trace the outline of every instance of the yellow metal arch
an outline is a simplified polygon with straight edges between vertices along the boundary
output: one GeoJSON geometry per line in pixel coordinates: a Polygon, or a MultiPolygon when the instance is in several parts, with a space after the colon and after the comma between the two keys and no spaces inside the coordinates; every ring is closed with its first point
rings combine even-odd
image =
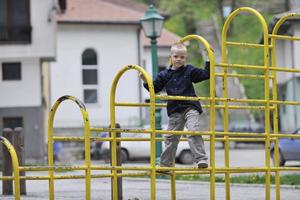
{"type": "MultiPolygon", "coordinates": [[[[276,69],[277,65],[276,60],[276,42],[278,39],[285,40],[296,40],[300,41],[300,37],[295,37],[288,36],[278,35],[278,31],[281,26],[288,20],[292,18],[298,17],[299,18],[300,17],[300,13],[288,13],[280,18],[276,23],[273,29],[271,34],[269,35],[270,39],[271,47],[271,66],[276,69]]],[[[275,174],[276,194],[276,200],[280,200],[280,181],[279,154],[279,138],[275,137],[274,143],[275,149],[274,153],[275,167],[275,174]]],[[[277,88],[277,75],[276,70],[272,70],[273,81],[272,88],[272,96],[274,101],[278,101],[277,88]]],[[[273,132],[274,134],[278,134],[278,104],[274,104],[273,121],[273,125],[274,129],[273,132]]],[[[294,70],[289,72],[297,72],[297,70],[293,69],[294,70]]]]}
{"type": "MultiPolygon", "coordinates": [[[[259,48],[264,48],[264,74],[265,102],[265,134],[267,134],[265,141],[265,153],[266,155],[265,164],[267,168],[266,173],[266,199],[270,199],[270,153],[268,150],[270,147],[270,135],[269,137],[270,129],[270,122],[269,115],[270,117],[269,84],[269,60],[268,28],[267,24],[263,16],[259,12],[254,9],[247,7],[243,7],[237,9],[230,14],[227,18],[225,22],[222,30],[221,41],[221,52],[222,58],[220,66],[227,67],[229,66],[227,62],[227,46],[241,46],[259,48]],[[227,42],[227,34],[229,26],[234,18],[241,13],[249,13],[257,17],[261,24],[263,35],[263,45],[246,43],[232,42],[227,42]]],[[[224,101],[224,111],[223,120],[224,132],[228,132],[229,114],[228,101],[224,101]]],[[[228,84],[227,82],[228,74],[227,68],[223,68],[223,97],[228,99],[228,84]]],[[[224,136],[225,140],[224,146],[225,152],[225,167],[229,169],[229,140],[228,136],[224,136]]],[[[226,199],[230,200],[230,173],[228,170],[225,174],[226,186],[226,199]]]]}
{"type": "MultiPolygon", "coordinates": [[[[110,114],[111,128],[114,129],[116,128],[115,111],[116,102],[115,96],[118,82],[120,78],[126,71],[131,70],[135,70],[141,73],[145,78],[148,84],[150,96],[150,126],[151,132],[150,136],[151,144],[151,155],[150,159],[151,169],[151,199],[155,199],[155,195],[156,190],[155,185],[156,178],[155,163],[155,142],[156,138],[155,133],[156,133],[155,128],[155,94],[153,85],[152,80],[146,71],[142,67],[135,65],[127,65],[118,72],[113,81],[110,94],[110,114]]],[[[116,166],[117,161],[116,156],[116,148],[117,150],[116,141],[116,131],[112,130],[111,132],[112,142],[111,144],[112,166],[116,166]]],[[[117,171],[113,169],[113,199],[117,199],[118,195],[117,184],[117,171]]]]}
{"type": "MultiPolygon", "coordinates": [[[[117,181],[118,177],[127,176],[142,176],[149,175],[151,180],[151,199],[156,200],[156,170],[161,168],[155,166],[155,148],[156,134],[187,134],[194,135],[198,134],[210,136],[210,168],[201,170],[194,168],[185,168],[179,169],[175,167],[165,168],[171,171],[171,199],[176,200],[176,174],[210,174],[210,200],[215,199],[215,174],[220,173],[225,175],[226,199],[230,200],[230,173],[257,172],[265,172],[266,176],[265,188],[266,192],[266,199],[270,200],[270,172],[274,170],[276,177],[276,199],[280,200],[280,170],[290,170],[299,171],[299,168],[293,167],[284,167],[284,169],[278,166],[278,139],[284,137],[300,138],[300,137],[290,134],[278,134],[278,104],[291,105],[300,105],[300,102],[277,101],[276,71],[293,72],[300,73],[300,69],[291,69],[281,68],[276,66],[276,39],[300,40],[300,38],[296,37],[277,35],[280,26],[287,20],[292,17],[299,17],[300,13],[293,13],[282,17],[276,24],[273,30],[272,34],[268,34],[267,24],[261,14],[251,8],[244,7],[238,9],[231,13],[225,22],[222,32],[222,62],[216,65],[214,53],[210,47],[209,43],[202,37],[197,35],[189,35],[181,39],[180,42],[195,40],[204,46],[208,53],[210,61],[210,97],[193,97],[167,96],[155,95],[153,84],[151,78],[148,74],[142,67],[135,65],[127,65],[118,72],[113,81],[110,94],[110,112],[111,128],[90,128],[88,114],[83,103],[74,97],[66,95],[58,99],[53,106],[49,114],[48,129],[48,166],[42,167],[19,167],[17,156],[15,150],[5,138],[0,137],[0,141],[6,146],[10,153],[13,163],[15,191],[15,199],[20,199],[20,180],[19,171],[48,171],[50,176],[44,177],[29,177],[32,179],[49,180],[49,199],[54,200],[54,179],[57,178],[63,179],[68,178],[82,178],[86,179],[86,200],[91,199],[91,177],[96,178],[113,177],[112,187],[114,200],[118,198],[118,186],[117,181]],[[252,139],[247,140],[265,141],[265,166],[258,168],[234,168],[229,166],[229,140],[233,140],[231,136],[241,136],[241,133],[232,133],[228,132],[228,109],[254,109],[265,110],[265,133],[252,139]],[[165,105],[155,103],[155,98],[159,99],[194,100],[202,100],[211,102],[207,107],[210,108],[210,132],[171,131],[155,130],[155,108],[164,106],[165,105]],[[122,141],[124,138],[116,138],[116,132],[123,132],[146,133],[150,133],[151,151],[150,167],[123,167],[117,166],[116,152],[117,146],[117,141],[122,141]],[[55,113],[60,104],[66,100],[70,100],[78,105],[80,109],[84,123],[84,137],[59,137],[53,136],[53,126],[55,113]],[[228,28],[232,19],[242,12],[246,12],[255,15],[259,20],[262,26],[264,42],[262,45],[258,44],[231,42],[227,41],[227,34],[228,28]],[[150,103],[120,103],[116,102],[116,95],[117,85],[122,75],[129,70],[135,70],[140,73],[145,77],[149,87],[150,97],[150,103]],[[150,107],[150,130],[116,129],[116,117],[115,106],[146,106],[150,107]],[[53,141],[84,141],[85,147],[85,165],[81,166],[54,166],[53,157],[53,141]],[[252,78],[259,78],[264,79],[265,99],[240,99],[228,98],[227,89],[227,77],[252,78]],[[108,167],[102,166],[91,166],[90,151],[90,140],[101,140],[98,138],[90,138],[90,131],[96,131],[100,132],[111,131],[111,137],[102,140],[112,142],[112,166],[108,167]],[[227,60],[227,46],[236,46],[260,48],[264,48],[264,62],[263,66],[244,65],[236,64],[229,64],[227,60]],[[216,135],[222,135],[225,139],[225,167],[215,167],[215,147],[216,135]],[[229,74],[227,69],[231,67],[240,67],[245,69],[250,68],[264,70],[264,75],[233,74],[229,74]],[[215,132],[215,109],[224,109],[224,132],[215,132]],[[55,169],[74,170],[85,170],[85,175],[73,176],[54,176],[55,169]],[[219,98],[215,97],[215,76],[223,76],[223,97],[219,98]],[[270,139],[274,140],[277,152],[275,150],[275,167],[270,167],[270,139]],[[236,106],[228,105],[229,102],[257,103],[264,104],[264,106],[236,106]],[[150,173],[128,174],[124,173],[120,174],[117,170],[137,170],[150,171],[150,173]],[[112,174],[99,174],[91,176],[91,170],[111,170],[112,174]],[[270,135],[270,111],[273,111],[274,132],[270,135]],[[273,79],[272,98],[270,101],[269,86],[269,79],[273,79]],[[223,73],[215,73],[215,67],[223,67],[223,73]],[[272,59],[271,66],[269,66],[269,51],[270,49],[272,59]],[[224,105],[214,105],[218,101],[222,102],[224,105]],[[269,46],[269,38],[271,42],[269,46]]],[[[142,141],[135,138],[126,138],[129,141],[142,141]]],[[[250,133],[243,133],[244,136],[254,136],[250,133]]]]}
{"type": "Polygon", "coordinates": [[[207,52],[208,52],[208,56],[210,61],[210,110],[210,133],[211,131],[210,138],[210,168],[211,166],[210,175],[210,199],[215,199],[215,57],[214,52],[211,47],[207,40],[202,37],[198,35],[189,35],[185,37],[183,37],[180,41],[180,42],[184,42],[192,40],[196,40],[197,41],[204,46],[207,52]]]}
{"type": "Polygon", "coordinates": [[[14,148],[10,142],[5,138],[1,136],[0,137],[0,141],[7,149],[11,157],[13,170],[14,188],[15,200],[20,200],[20,177],[19,164],[16,152],[14,148]]]}
{"type": "MultiPolygon", "coordinates": [[[[84,135],[85,157],[85,163],[86,195],[86,199],[88,200],[92,197],[90,197],[91,191],[91,167],[90,146],[90,128],[88,114],[84,105],[80,100],[75,97],[67,95],[60,97],[54,104],[49,114],[48,129],[48,166],[52,168],[54,164],[53,159],[53,142],[55,141],[56,137],[53,136],[53,129],[54,117],[58,107],[63,101],[68,100],[72,101],[73,102],[77,104],[80,109],[82,116],[82,117],[84,124],[84,135]]],[[[50,169],[49,172],[49,199],[54,200],[54,171],[50,169]]]]}

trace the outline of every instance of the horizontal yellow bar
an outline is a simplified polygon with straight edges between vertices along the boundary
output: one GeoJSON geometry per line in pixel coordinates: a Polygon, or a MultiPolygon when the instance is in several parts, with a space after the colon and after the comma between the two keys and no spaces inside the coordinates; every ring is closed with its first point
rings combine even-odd
{"type": "Polygon", "coordinates": [[[271,137],[286,138],[300,138],[300,135],[298,134],[271,134],[271,137]]]}
{"type": "MultiPolygon", "coordinates": [[[[249,109],[264,110],[265,108],[266,107],[252,106],[229,106],[231,105],[227,106],[226,108],[231,109],[249,109]]],[[[222,105],[216,105],[215,108],[218,109],[223,109],[226,107],[222,105]]],[[[119,106],[128,106],[129,103],[118,103],[119,106]]],[[[205,108],[209,108],[212,106],[203,104],[202,107],[205,108]]],[[[160,107],[165,107],[168,105],[166,104],[160,104],[159,108],[160,107]]],[[[134,105],[136,104],[131,104],[132,107],[136,106],[134,105]]],[[[273,107],[270,109],[274,109],[274,107],[273,107]]],[[[150,106],[150,105],[151,104],[147,105],[150,106]]]]}
{"type": "Polygon", "coordinates": [[[52,170],[50,171],[65,170],[85,170],[88,168],[85,166],[20,166],[19,169],[21,171],[47,171],[52,170]]]}
{"type": "Polygon", "coordinates": [[[271,171],[300,171],[300,167],[271,167],[271,171]]]}
{"type": "MultiPolygon", "coordinates": [[[[226,74],[227,77],[231,77],[244,78],[252,78],[263,79],[265,78],[264,75],[247,74],[235,74],[230,73],[226,74]]],[[[217,73],[214,75],[221,77],[225,76],[225,73],[217,73]]],[[[270,76],[269,78],[274,78],[274,76],[270,76]]]]}
{"type": "Polygon", "coordinates": [[[53,139],[55,141],[66,141],[66,142],[70,141],[68,142],[73,141],[84,141],[84,137],[83,136],[81,137],[73,137],[75,136],[70,137],[56,136],[54,136],[53,139]]]}
{"type": "MultiPolygon", "coordinates": [[[[231,68],[235,68],[252,69],[258,69],[265,70],[267,69],[275,71],[290,72],[300,73],[300,69],[296,69],[299,67],[294,68],[284,67],[271,67],[267,68],[264,66],[247,65],[239,64],[222,63],[218,63],[214,66],[217,66],[231,68]]],[[[274,77],[270,75],[269,78],[273,78],[274,77]]]]}
{"type": "MultiPolygon", "coordinates": [[[[156,98],[162,100],[182,100],[182,101],[186,100],[199,101],[199,100],[206,101],[210,101],[213,99],[209,97],[195,97],[177,96],[158,95],[157,94],[156,98]]],[[[218,102],[218,101],[223,102],[230,102],[249,103],[256,103],[265,104],[267,101],[264,99],[246,99],[228,98],[215,98],[215,101],[218,102]]],[[[270,100],[268,101],[272,104],[276,104],[295,105],[300,105],[300,102],[294,101],[286,101],[270,100]]],[[[232,108],[238,109],[240,107],[236,106],[232,108]]],[[[91,130],[93,131],[97,131],[96,129],[92,128],[91,130]]],[[[218,106],[217,104],[216,108],[218,106]]],[[[219,108],[221,108],[220,106],[219,108]]],[[[103,130],[102,128],[101,130],[103,130]]]]}
{"type": "Polygon", "coordinates": [[[146,176],[150,176],[150,173],[148,172],[144,172],[142,173],[120,173],[122,174],[118,173],[117,176],[120,177],[139,177],[146,176]]]}
{"type": "Polygon", "coordinates": [[[206,101],[210,101],[211,98],[209,97],[195,97],[179,96],[174,96],[160,95],[156,95],[156,98],[162,100],[189,100],[200,101],[198,100],[206,101]]]}
{"type": "MultiPolygon", "coordinates": [[[[124,107],[150,107],[150,103],[129,103],[115,102],[115,106],[124,107]]],[[[156,103],[155,106],[158,107],[166,107],[166,104],[162,103],[156,103]]]]}
{"type": "MultiPolygon", "coordinates": [[[[264,48],[264,45],[262,44],[253,43],[249,43],[233,42],[226,42],[226,45],[231,46],[236,46],[245,47],[260,48],[264,48]]],[[[269,45],[268,47],[270,48],[273,46],[269,45]]]]}
{"type": "Polygon", "coordinates": [[[248,65],[238,64],[222,63],[216,63],[215,66],[217,66],[229,68],[237,68],[252,69],[259,69],[263,70],[268,69],[264,66],[248,65]]]}
{"type": "Polygon", "coordinates": [[[300,37],[291,36],[283,35],[279,35],[269,34],[269,37],[272,38],[278,39],[289,40],[300,41],[300,37]]]}
{"type": "MultiPolygon", "coordinates": [[[[61,175],[57,176],[54,176],[54,179],[86,179],[86,176],[84,175],[61,175]]],[[[49,180],[50,178],[50,176],[21,176],[20,179],[23,180],[49,180]]],[[[113,176],[110,174],[94,174],[96,175],[91,175],[91,178],[108,178],[113,176]]],[[[11,176],[3,176],[5,177],[0,177],[0,180],[13,180],[13,177],[11,176]]]]}
{"type": "Polygon", "coordinates": [[[296,73],[300,73],[300,71],[299,67],[292,68],[286,67],[270,67],[269,69],[274,71],[289,72],[296,73]]]}

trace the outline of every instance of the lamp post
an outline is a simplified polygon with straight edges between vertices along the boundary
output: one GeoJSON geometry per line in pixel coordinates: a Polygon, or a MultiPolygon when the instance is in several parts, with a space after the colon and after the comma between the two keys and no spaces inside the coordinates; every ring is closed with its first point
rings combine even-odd
{"type": "MultiPolygon", "coordinates": [[[[160,15],[159,14],[153,5],[150,5],[144,16],[140,19],[141,24],[143,29],[146,36],[147,37],[151,39],[151,44],[152,66],[152,76],[153,80],[155,79],[158,72],[157,46],[157,42],[156,40],[161,34],[163,27],[163,22],[164,18],[160,15]]],[[[161,110],[160,108],[156,108],[155,113],[155,121],[156,127],[154,127],[158,130],[161,130],[161,110]]],[[[159,163],[160,154],[162,153],[162,145],[160,141],[156,141],[156,162],[159,163]]],[[[158,103],[158,100],[156,100],[156,103],[158,103]]],[[[160,137],[162,136],[157,136],[160,137]]]]}

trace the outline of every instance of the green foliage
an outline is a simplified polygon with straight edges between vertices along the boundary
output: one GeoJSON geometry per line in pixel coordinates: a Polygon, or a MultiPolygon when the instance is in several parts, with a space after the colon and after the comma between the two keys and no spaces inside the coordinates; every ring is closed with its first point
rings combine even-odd
{"type": "Polygon", "coordinates": [[[175,33],[180,36],[183,37],[187,35],[185,28],[183,19],[179,16],[175,16],[169,19],[170,20],[165,21],[165,24],[164,24],[166,28],[170,31],[175,33]]]}
{"type": "MultiPolygon", "coordinates": [[[[265,184],[265,177],[266,176],[262,175],[261,175],[256,174],[252,175],[234,176],[230,177],[230,182],[233,183],[252,184],[265,184]]],[[[291,174],[287,175],[281,175],[280,177],[280,181],[282,185],[300,185],[300,175],[298,174],[291,174]]],[[[180,175],[176,176],[177,181],[178,180],[197,181],[201,181],[208,182],[210,181],[210,177],[206,175],[180,175]]],[[[216,176],[215,179],[216,182],[225,182],[225,177],[223,176],[216,176]]],[[[275,184],[275,176],[271,175],[271,184],[275,184]]],[[[167,177],[163,177],[161,178],[165,178],[167,177]]]]}
{"type": "Polygon", "coordinates": [[[149,2],[149,0],[134,0],[141,3],[148,4],[149,2]]]}
{"type": "MultiPolygon", "coordinates": [[[[238,42],[257,43],[261,40],[262,36],[262,30],[260,22],[255,16],[249,15],[239,15],[233,19],[232,24],[234,28],[233,33],[228,39],[228,41],[238,42]]],[[[264,61],[263,58],[263,49],[261,48],[232,47],[229,47],[228,52],[229,63],[241,64],[262,66],[264,61]]],[[[255,81],[252,79],[239,79],[244,86],[246,90],[246,94],[248,98],[255,99],[264,99],[264,79],[255,79],[255,81]]],[[[262,75],[264,72],[263,70],[243,69],[236,69],[237,72],[241,74],[258,74],[262,75]]],[[[268,15],[264,15],[268,22],[272,18],[268,15]]]]}
{"type": "MultiPolygon", "coordinates": [[[[217,17],[220,24],[220,18],[217,11],[216,5],[216,1],[206,0],[175,0],[171,1],[167,0],[157,0],[158,7],[170,16],[165,22],[165,27],[169,30],[177,34],[182,37],[190,34],[200,20],[210,19],[213,15],[217,17]]],[[[241,14],[234,18],[231,25],[232,33],[228,39],[228,41],[257,43],[262,39],[262,30],[260,22],[256,16],[245,14],[241,14]]],[[[228,52],[228,62],[231,63],[253,65],[263,65],[263,49],[251,48],[229,47],[228,52]]],[[[249,79],[241,78],[240,82],[244,85],[247,97],[251,99],[264,99],[264,80],[260,79],[249,79]]],[[[197,48],[191,47],[189,53],[189,63],[201,67],[203,66],[203,62],[197,48]]],[[[201,96],[205,96],[209,94],[209,84],[207,80],[203,82],[195,85],[197,95],[201,96]]],[[[253,7],[259,3],[267,6],[272,0],[269,0],[262,2],[258,0],[251,1],[241,0],[237,0],[237,5],[253,7]]],[[[264,74],[263,70],[236,69],[237,73],[246,74],[264,74]]],[[[262,13],[267,23],[271,21],[274,14],[262,13]]],[[[149,3],[149,1],[138,0],[136,1],[149,3]]],[[[222,30],[221,26],[218,30],[222,30]]]]}

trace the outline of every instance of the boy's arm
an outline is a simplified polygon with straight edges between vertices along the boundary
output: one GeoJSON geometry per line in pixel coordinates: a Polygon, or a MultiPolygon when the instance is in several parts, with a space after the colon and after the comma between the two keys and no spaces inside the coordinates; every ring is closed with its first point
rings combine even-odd
{"type": "Polygon", "coordinates": [[[205,68],[203,69],[201,69],[193,67],[192,71],[191,72],[191,78],[192,82],[196,83],[201,81],[206,80],[210,78],[210,63],[211,62],[207,61],[205,63],[205,68]]]}
{"type": "MultiPolygon", "coordinates": [[[[164,79],[162,74],[160,73],[159,73],[156,78],[153,82],[155,93],[157,93],[161,91],[164,87],[164,81],[163,81],[164,79]]],[[[141,73],[140,75],[139,75],[141,79],[142,79],[144,83],[143,84],[144,88],[148,90],[149,92],[149,88],[145,78],[141,73]]]]}

